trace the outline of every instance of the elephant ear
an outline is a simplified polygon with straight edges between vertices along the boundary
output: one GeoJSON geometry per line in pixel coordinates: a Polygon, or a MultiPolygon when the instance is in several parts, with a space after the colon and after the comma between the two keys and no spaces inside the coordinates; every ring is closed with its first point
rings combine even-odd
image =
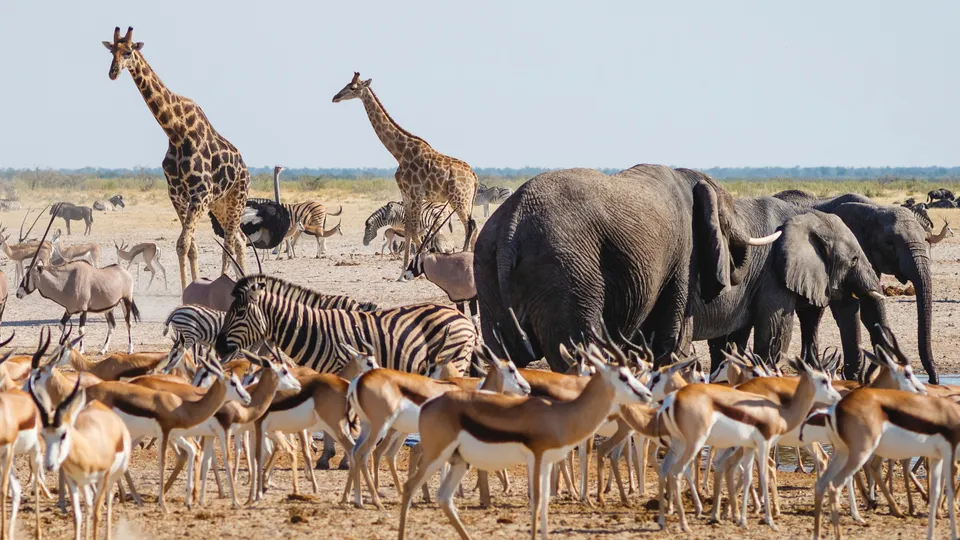
{"type": "Polygon", "coordinates": [[[730,286],[729,248],[721,230],[719,219],[719,203],[717,194],[711,186],[704,182],[699,182],[693,187],[694,211],[694,246],[699,273],[700,293],[705,302],[709,302],[717,297],[725,287],[730,286]]]}
{"type": "Polygon", "coordinates": [[[818,307],[827,307],[830,297],[830,274],[826,257],[828,249],[818,231],[827,227],[818,213],[810,212],[793,217],[784,224],[782,237],[778,241],[777,247],[779,251],[776,262],[781,278],[788,289],[805,298],[812,304],[818,307]]]}
{"type": "Polygon", "coordinates": [[[699,275],[700,295],[706,303],[716,298],[726,287],[737,284],[739,280],[731,271],[744,265],[747,257],[747,247],[731,241],[728,237],[732,232],[732,198],[718,185],[706,179],[702,179],[693,186],[693,227],[694,247],[699,275]]]}

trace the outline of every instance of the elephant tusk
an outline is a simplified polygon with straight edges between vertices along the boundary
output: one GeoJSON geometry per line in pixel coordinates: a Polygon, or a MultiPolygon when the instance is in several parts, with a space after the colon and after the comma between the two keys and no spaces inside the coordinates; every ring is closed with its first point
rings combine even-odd
{"type": "Polygon", "coordinates": [[[748,238],[747,245],[752,246],[762,246],[774,243],[782,234],[783,231],[779,230],[767,236],[760,238],[748,238]]]}
{"type": "Polygon", "coordinates": [[[871,290],[868,294],[877,301],[882,301],[886,298],[885,297],[884,295],[876,291],[871,290]]]}

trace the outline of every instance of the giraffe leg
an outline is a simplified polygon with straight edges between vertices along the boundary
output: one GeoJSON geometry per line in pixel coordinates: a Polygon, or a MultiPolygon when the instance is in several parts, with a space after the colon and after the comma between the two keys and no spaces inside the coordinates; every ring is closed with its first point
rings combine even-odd
{"type": "Polygon", "coordinates": [[[465,230],[465,237],[462,251],[472,251],[475,238],[478,234],[476,221],[474,219],[469,213],[467,205],[459,205],[455,210],[465,230]]]}
{"type": "Polygon", "coordinates": [[[201,202],[191,202],[186,210],[182,220],[182,230],[176,246],[180,271],[182,289],[185,288],[187,283],[186,274],[186,264],[188,256],[190,257],[191,271],[191,282],[196,280],[198,275],[197,262],[197,252],[194,240],[195,232],[197,226],[198,220],[203,213],[206,205],[201,202]]]}
{"type": "Polygon", "coordinates": [[[420,217],[422,210],[423,201],[419,199],[409,199],[404,196],[404,209],[405,213],[404,232],[404,258],[400,279],[402,279],[403,275],[410,262],[410,250],[411,244],[418,246],[421,240],[419,228],[420,217]]]}
{"type": "MultiPolygon", "coordinates": [[[[243,234],[240,230],[240,217],[245,205],[245,193],[235,190],[225,195],[213,211],[224,228],[224,244],[240,265],[240,271],[245,273],[245,262],[244,251],[245,241],[241,241],[243,234]]],[[[226,274],[233,265],[227,253],[222,253],[222,273],[226,274]]]]}

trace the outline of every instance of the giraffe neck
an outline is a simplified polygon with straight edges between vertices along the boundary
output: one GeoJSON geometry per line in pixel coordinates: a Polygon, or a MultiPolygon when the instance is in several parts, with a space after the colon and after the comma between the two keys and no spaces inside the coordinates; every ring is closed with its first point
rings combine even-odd
{"type": "Polygon", "coordinates": [[[172,143],[176,144],[183,139],[185,132],[178,115],[174,114],[174,106],[182,99],[169,90],[150,66],[140,52],[135,51],[133,64],[128,68],[132,77],[148,107],[172,143]]]}
{"type": "Polygon", "coordinates": [[[399,126],[388,114],[376,96],[370,88],[366,88],[360,95],[369,119],[378,137],[389,152],[401,163],[409,161],[411,157],[419,154],[421,149],[430,147],[426,141],[408,132],[399,126]]]}

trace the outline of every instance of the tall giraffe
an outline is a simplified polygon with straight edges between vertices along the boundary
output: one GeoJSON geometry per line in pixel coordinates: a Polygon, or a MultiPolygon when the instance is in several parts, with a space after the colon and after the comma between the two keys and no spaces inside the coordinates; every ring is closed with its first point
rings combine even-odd
{"type": "Polygon", "coordinates": [[[478,181],[476,174],[468,164],[460,160],[437,152],[424,140],[401,128],[388,114],[370,87],[372,79],[361,81],[359,73],[355,72],[352,81],[333,97],[334,103],[356,98],[361,99],[370,121],[381,142],[400,164],[394,176],[401,192],[405,213],[404,270],[408,267],[411,243],[420,244],[420,216],[425,203],[449,203],[452,210],[457,214],[465,229],[464,251],[472,250],[478,231],[472,212],[478,181]]]}
{"type": "Polygon", "coordinates": [[[230,255],[236,256],[244,272],[243,244],[239,237],[241,213],[244,209],[250,182],[249,172],[238,150],[215,130],[199,106],[190,99],[173,93],[167,88],[145,60],[141,52],[144,43],[132,41],[132,26],[122,39],[116,27],[113,42],[102,41],[113,57],[109,72],[110,80],[116,80],[123,68],[129,71],[144,100],[169,139],[167,153],[161,164],[168,183],[169,196],[181,222],[182,230],[177,242],[177,250],[182,288],[186,287],[185,262],[189,258],[192,282],[198,278],[197,251],[195,236],[197,224],[209,208],[225,231],[224,251],[222,261],[222,272],[227,273],[230,255]]]}

